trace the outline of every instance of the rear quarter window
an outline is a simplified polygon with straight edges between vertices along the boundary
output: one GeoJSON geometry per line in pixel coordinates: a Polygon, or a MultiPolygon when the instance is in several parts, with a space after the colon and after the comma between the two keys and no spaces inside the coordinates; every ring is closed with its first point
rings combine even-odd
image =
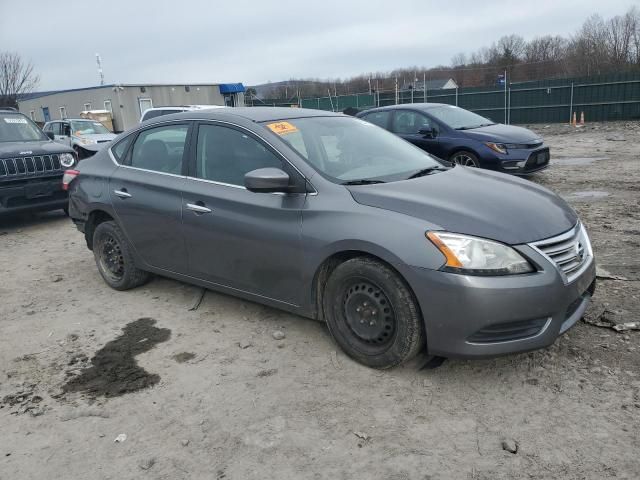
{"type": "Polygon", "coordinates": [[[133,135],[129,135],[129,136],[125,138],[112,147],[111,151],[113,155],[116,159],[118,163],[122,163],[127,151],[130,144],[133,138],[133,135]]]}

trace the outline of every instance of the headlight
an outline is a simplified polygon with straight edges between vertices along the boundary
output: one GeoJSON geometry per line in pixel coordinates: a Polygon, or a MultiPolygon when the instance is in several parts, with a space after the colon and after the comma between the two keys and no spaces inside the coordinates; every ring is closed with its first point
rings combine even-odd
{"type": "Polygon", "coordinates": [[[498,143],[489,142],[485,142],[485,145],[494,151],[501,154],[505,154],[507,153],[507,149],[506,145],[498,143]]]}
{"type": "Polygon", "coordinates": [[[80,143],[87,145],[90,144],[95,144],[96,142],[96,140],[92,139],[80,138],[80,143]]]}
{"type": "Polygon", "coordinates": [[[61,153],[59,157],[60,162],[61,166],[65,168],[69,168],[73,166],[75,162],[75,158],[73,154],[67,153],[61,153]]]}
{"type": "Polygon", "coordinates": [[[504,275],[526,273],[534,271],[530,263],[511,247],[500,243],[471,236],[444,232],[427,232],[427,236],[447,259],[443,269],[452,272],[476,275],[504,275]]]}

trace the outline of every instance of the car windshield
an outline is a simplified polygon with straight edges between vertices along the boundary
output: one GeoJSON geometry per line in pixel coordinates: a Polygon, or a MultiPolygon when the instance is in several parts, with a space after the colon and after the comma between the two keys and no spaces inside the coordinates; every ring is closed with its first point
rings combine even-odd
{"type": "Polygon", "coordinates": [[[71,127],[73,135],[80,135],[103,134],[107,134],[112,133],[105,127],[100,122],[89,120],[84,121],[71,121],[71,127]]]}
{"type": "Polygon", "coordinates": [[[265,122],[265,126],[279,135],[325,177],[336,183],[354,182],[371,183],[394,181],[406,179],[424,170],[441,168],[442,164],[425,152],[383,129],[362,120],[350,117],[310,117],[283,121],[265,122]]]}
{"type": "Polygon", "coordinates": [[[467,110],[454,106],[442,106],[429,108],[427,112],[440,121],[451,128],[461,130],[471,129],[495,124],[495,122],[467,110]]]}
{"type": "Polygon", "coordinates": [[[22,142],[47,140],[47,138],[37,126],[31,121],[21,114],[0,113],[0,142],[22,142]]]}

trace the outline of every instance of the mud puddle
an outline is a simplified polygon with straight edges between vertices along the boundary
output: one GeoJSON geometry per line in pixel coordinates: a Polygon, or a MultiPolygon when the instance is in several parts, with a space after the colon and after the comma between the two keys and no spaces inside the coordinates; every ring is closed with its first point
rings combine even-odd
{"type": "Polygon", "coordinates": [[[126,325],[123,330],[124,333],[101,348],[90,361],[92,365],[70,380],[63,387],[63,392],[83,392],[93,397],[101,396],[113,397],[140,390],[157,384],[160,379],[159,375],[149,373],[137,364],[135,357],[140,354],[150,350],[159,343],[167,341],[171,335],[171,330],[154,326],[157,320],[150,318],[141,318],[126,325]]]}

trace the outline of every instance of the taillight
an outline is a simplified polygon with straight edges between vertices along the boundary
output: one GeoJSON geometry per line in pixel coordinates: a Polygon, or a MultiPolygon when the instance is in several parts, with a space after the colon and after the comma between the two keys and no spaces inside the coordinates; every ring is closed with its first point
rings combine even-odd
{"type": "Polygon", "coordinates": [[[66,191],[68,190],[71,183],[75,178],[79,176],[80,172],[76,170],[66,170],[63,175],[62,182],[62,190],[66,191]]]}

